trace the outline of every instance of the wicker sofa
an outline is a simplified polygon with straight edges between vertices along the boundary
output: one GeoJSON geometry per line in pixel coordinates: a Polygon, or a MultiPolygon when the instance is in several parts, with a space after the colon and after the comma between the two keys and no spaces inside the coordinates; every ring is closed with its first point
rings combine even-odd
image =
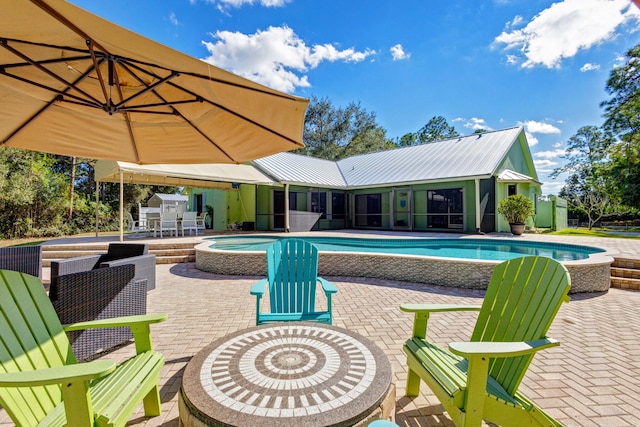
{"type": "Polygon", "coordinates": [[[102,268],[130,264],[135,265],[135,275],[133,280],[141,280],[146,279],[148,290],[154,289],[156,281],[156,260],[155,255],[148,253],[148,245],[140,243],[110,243],[106,254],[92,255],[65,259],[51,262],[51,286],[55,287],[59,276],[102,268]]]}
{"type": "MultiPolygon", "coordinates": [[[[131,264],[119,266],[101,268],[58,276],[55,285],[51,285],[49,296],[62,324],[132,315],[146,314],[147,279],[134,280],[135,266],[131,264]]],[[[108,351],[128,342],[132,339],[131,331],[126,327],[118,328],[82,330],[83,331],[67,331],[68,336],[77,359],[84,360],[94,358],[97,354],[108,351]]]]}
{"type": "Polygon", "coordinates": [[[4,269],[16,271],[29,274],[42,279],[42,247],[39,245],[34,245],[32,246],[16,246],[0,248],[0,269],[4,269]]]}

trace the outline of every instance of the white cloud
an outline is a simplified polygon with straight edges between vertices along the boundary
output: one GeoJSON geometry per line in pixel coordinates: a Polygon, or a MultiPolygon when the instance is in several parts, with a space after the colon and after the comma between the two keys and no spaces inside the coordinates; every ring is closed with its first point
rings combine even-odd
{"type": "Polygon", "coordinates": [[[523,23],[524,22],[524,18],[522,16],[518,15],[516,15],[512,21],[507,24],[507,27],[510,28],[516,27],[523,23]]]}
{"type": "Polygon", "coordinates": [[[542,189],[544,194],[553,194],[557,195],[564,186],[565,184],[566,183],[562,180],[557,180],[555,181],[546,181],[542,183],[542,189]]]}
{"type": "Polygon", "coordinates": [[[465,119],[466,123],[465,122],[463,126],[474,130],[482,129],[488,131],[494,130],[492,128],[487,125],[485,120],[480,118],[476,118],[474,117],[468,120],[465,119]]]}
{"type": "Polygon", "coordinates": [[[581,72],[594,71],[600,69],[600,65],[599,64],[585,63],[580,69],[581,72]]]}
{"type": "MultiPolygon", "coordinates": [[[[563,149],[558,149],[554,150],[548,151],[543,151],[537,152],[532,155],[535,157],[539,157],[543,159],[549,160],[557,158],[565,154],[565,150],[563,149]]],[[[553,146],[556,147],[556,145],[553,146]]]]}
{"type": "MultiPolygon", "coordinates": [[[[512,23],[517,19],[506,25],[506,29],[494,39],[494,44],[505,45],[505,50],[517,49],[525,57],[520,66],[524,68],[531,68],[537,66],[543,66],[549,68],[555,68],[559,67],[563,59],[572,57],[580,51],[615,38],[617,29],[624,24],[632,22],[636,28],[640,23],[640,10],[627,0],[564,0],[553,4],[534,17],[524,28],[510,31],[512,23]]],[[[513,59],[506,61],[514,64],[513,59]]]]}
{"type": "Polygon", "coordinates": [[[169,20],[173,25],[178,26],[179,24],[179,22],[174,12],[171,12],[169,16],[169,20]]]}
{"type": "Polygon", "coordinates": [[[544,159],[540,160],[534,160],[534,164],[537,172],[540,173],[551,173],[555,168],[558,164],[559,163],[548,159],[544,159]]]}
{"type": "Polygon", "coordinates": [[[390,49],[391,54],[394,61],[407,59],[410,58],[411,54],[405,51],[402,45],[401,44],[397,44],[393,46],[390,49]]]}
{"type": "Polygon", "coordinates": [[[310,87],[309,82],[305,72],[316,67],[323,61],[359,62],[376,53],[374,50],[357,51],[353,48],[341,50],[330,44],[308,46],[288,27],[270,27],[266,30],[247,35],[239,32],[219,31],[211,36],[218,40],[214,42],[202,42],[209,52],[209,56],[203,59],[207,62],[278,90],[292,92],[298,87],[310,87]]]}
{"type": "Polygon", "coordinates": [[[525,129],[525,134],[529,146],[534,146],[538,144],[539,142],[539,140],[531,133],[526,130],[525,129]]]}
{"type": "Polygon", "coordinates": [[[562,132],[558,128],[548,123],[533,121],[535,120],[530,120],[520,124],[525,126],[526,130],[530,133],[553,134],[559,134],[562,132]]]}
{"type": "MultiPolygon", "coordinates": [[[[220,7],[226,7],[224,6],[239,8],[245,5],[252,5],[256,3],[266,7],[281,7],[293,0],[205,0],[209,3],[216,4],[220,7]]],[[[190,2],[195,2],[195,0],[190,0],[190,2]]]]}

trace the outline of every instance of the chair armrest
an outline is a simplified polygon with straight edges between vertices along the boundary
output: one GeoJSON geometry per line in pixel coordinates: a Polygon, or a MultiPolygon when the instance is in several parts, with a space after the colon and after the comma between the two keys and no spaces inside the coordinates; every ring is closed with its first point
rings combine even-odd
{"type": "Polygon", "coordinates": [[[425,339],[427,331],[427,323],[431,313],[442,312],[465,311],[479,311],[481,307],[479,306],[445,304],[403,304],[399,307],[401,311],[414,313],[414,323],[412,335],[413,337],[425,339]]]}
{"type": "Polygon", "coordinates": [[[96,267],[103,255],[87,255],[85,256],[63,259],[51,262],[52,275],[63,275],[80,272],[91,270],[96,267]]]}
{"type": "Polygon", "coordinates": [[[254,284],[251,289],[250,292],[251,295],[255,295],[260,298],[262,297],[265,291],[266,285],[268,283],[268,279],[261,279],[261,280],[254,284]]]}
{"type": "Polygon", "coordinates": [[[400,310],[406,312],[412,312],[417,314],[424,313],[440,312],[461,311],[478,311],[482,308],[480,306],[445,304],[403,304],[400,306],[400,310]]]}
{"type": "Polygon", "coordinates": [[[126,258],[104,261],[99,264],[100,268],[120,266],[123,265],[131,264],[135,266],[134,280],[147,279],[148,285],[148,291],[156,288],[156,254],[145,254],[126,258]]]}
{"type": "Polygon", "coordinates": [[[326,294],[330,294],[337,293],[338,291],[337,287],[331,282],[323,278],[319,277],[317,277],[318,282],[320,283],[325,293],[326,294]]]}
{"type": "Polygon", "coordinates": [[[90,362],[77,364],[65,365],[57,367],[18,372],[0,373],[0,387],[23,387],[40,386],[66,383],[83,382],[102,377],[114,371],[116,366],[115,362],[107,360],[101,360],[90,362]]]}
{"type": "Polygon", "coordinates": [[[561,345],[557,340],[549,338],[544,338],[538,340],[527,342],[453,342],[449,344],[450,351],[455,354],[466,358],[477,357],[498,358],[513,357],[531,354],[544,349],[561,345]]]}
{"type": "Polygon", "coordinates": [[[143,315],[127,316],[79,322],[67,325],[63,325],[64,331],[69,331],[82,330],[96,328],[105,328],[129,326],[132,327],[140,325],[146,325],[155,323],[159,323],[168,319],[168,315],[164,313],[153,313],[143,315]]]}

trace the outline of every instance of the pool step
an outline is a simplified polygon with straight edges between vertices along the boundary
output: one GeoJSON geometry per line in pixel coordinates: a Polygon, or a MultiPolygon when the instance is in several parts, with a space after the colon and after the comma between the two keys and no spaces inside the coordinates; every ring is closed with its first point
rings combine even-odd
{"type": "Polygon", "coordinates": [[[616,288],[636,290],[640,290],[640,258],[628,257],[616,257],[611,266],[611,286],[616,288]]]}
{"type": "MultiPolygon", "coordinates": [[[[189,262],[195,262],[195,251],[194,246],[198,243],[189,242],[183,243],[175,242],[173,243],[149,243],[149,253],[156,255],[156,264],[165,264],[189,262]]],[[[87,244],[85,245],[43,245],[43,267],[50,267],[51,261],[54,261],[67,258],[106,253],[108,244],[87,244]]]]}

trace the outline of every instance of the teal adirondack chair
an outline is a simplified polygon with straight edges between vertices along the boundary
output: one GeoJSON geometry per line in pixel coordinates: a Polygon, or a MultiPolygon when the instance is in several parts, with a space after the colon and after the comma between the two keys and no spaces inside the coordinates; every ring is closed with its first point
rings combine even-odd
{"type": "Polygon", "coordinates": [[[149,325],[167,319],[166,314],[152,314],[83,322],[63,328],[41,282],[37,277],[9,270],[0,270],[0,403],[17,426],[124,426],[138,405],[143,401],[146,416],[159,415],[161,411],[158,384],[160,371],[164,363],[163,356],[152,349],[149,325]],[[78,330],[93,327],[105,328],[115,326],[131,326],[135,342],[137,355],[117,366],[113,361],[101,360],[85,363],[77,363],[65,330],[78,330]]]}
{"type": "Polygon", "coordinates": [[[497,265],[492,274],[482,306],[429,305],[409,304],[401,306],[401,311],[415,313],[413,336],[403,346],[408,361],[407,396],[418,396],[421,378],[427,384],[438,398],[457,426],[480,426],[483,420],[503,426],[557,426],[562,425],[517,391],[535,353],[560,343],[545,336],[562,303],[569,301],[570,278],[566,269],[558,262],[548,258],[530,256],[510,260],[497,265]],[[472,310],[479,312],[470,342],[451,342],[446,350],[426,339],[427,322],[431,313],[472,310]]]}
{"type": "Polygon", "coordinates": [[[334,284],[318,276],[318,249],[310,243],[301,239],[285,239],[276,242],[267,249],[267,259],[268,277],[255,284],[251,289],[250,293],[256,296],[256,325],[275,322],[290,321],[310,321],[328,324],[332,323],[331,295],[339,291],[334,284]],[[327,311],[316,311],[316,290],[318,282],[321,286],[327,299],[327,311]],[[260,303],[268,284],[269,290],[270,312],[261,312],[260,303]]]}

